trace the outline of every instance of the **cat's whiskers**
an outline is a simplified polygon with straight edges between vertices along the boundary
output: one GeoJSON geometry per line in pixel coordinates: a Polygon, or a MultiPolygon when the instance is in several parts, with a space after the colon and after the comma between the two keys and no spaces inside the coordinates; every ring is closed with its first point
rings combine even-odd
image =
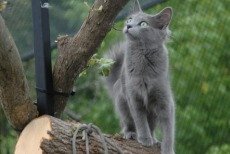
{"type": "Polygon", "coordinates": [[[115,27],[113,24],[112,28],[117,31],[121,31],[122,32],[124,30],[116,28],[115,27]]]}

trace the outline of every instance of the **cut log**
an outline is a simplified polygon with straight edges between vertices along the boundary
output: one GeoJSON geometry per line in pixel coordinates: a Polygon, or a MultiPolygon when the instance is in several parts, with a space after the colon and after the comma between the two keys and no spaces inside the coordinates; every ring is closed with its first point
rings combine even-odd
{"type": "MultiPolygon", "coordinates": [[[[68,122],[63,121],[59,119],[49,116],[45,115],[34,120],[26,126],[20,135],[15,150],[15,154],[42,154],[40,153],[47,154],[72,154],[72,139],[74,131],[81,125],[80,123],[68,122]]],[[[160,154],[160,146],[157,144],[151,147],[145,147],[133,140],[127,140],[123,139],[120,135],[105,135],[106,138],[113,144],[117,145],[124,153],[139,154],[160,154]]],[[[103,153],[104,151],[99,135],[92,133],[89,137],[89,147],[90,153],[94,154],[99,153],[103,153]]],[[[82,154],[86,153],[86,146],[85,141],[82,139],[81,132],[76,139],[77,154],[82,154]]],[[[115,147],[110,145],[106,140],[109,153],[113,154],[114,153],[118,153],[115,147]]]]}

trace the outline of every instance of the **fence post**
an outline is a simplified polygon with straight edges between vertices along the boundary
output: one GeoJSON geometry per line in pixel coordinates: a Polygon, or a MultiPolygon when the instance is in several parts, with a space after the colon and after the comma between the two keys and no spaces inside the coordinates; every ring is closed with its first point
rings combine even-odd
{"type": "Polygon", "coordinates": [[[51,59],[50,42],[50,38],[49,17],[49,11],[47,6],[48,2],[48,0],[32,0],[32,8],[33,20],[34,42],[35,66],[36,80],[37,98],[37,102],[38,110],[40,115],[46,114],[53,115],[53,87],[52,72],[51,59]]]}

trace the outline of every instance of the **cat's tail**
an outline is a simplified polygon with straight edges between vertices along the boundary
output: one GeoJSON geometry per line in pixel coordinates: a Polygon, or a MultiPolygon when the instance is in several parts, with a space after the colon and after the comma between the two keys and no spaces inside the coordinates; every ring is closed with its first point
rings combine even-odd
{"type": "Polygon", "coordinates": [[[120,43],[114,46],[109,50],[105,56],[107,58],[113,59],[115,62],[112,67],[110,71],[110,73],[108,77],[106,79],[108,90],[111,92],[115,83],[121,75],[121,70],[123,63],[124,59],[124,55],[125,49],[126,48],[125,43],[120,43]]]}

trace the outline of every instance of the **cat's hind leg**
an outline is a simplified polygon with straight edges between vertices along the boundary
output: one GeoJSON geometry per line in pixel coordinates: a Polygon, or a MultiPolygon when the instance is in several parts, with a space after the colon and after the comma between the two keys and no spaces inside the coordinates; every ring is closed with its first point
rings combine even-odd
{"type": "Polygon", "coordinates": [[[170,97],[167,104],[164,109],[162,109],[159,115],[159,119],[163,134],[163,138],[161,148],[161,154],[175,154],[174,149],[173,151],[174,141],[174,123],[175,125],[174,118],[174,102],[172,98],[173,97],[170,97]]]}

